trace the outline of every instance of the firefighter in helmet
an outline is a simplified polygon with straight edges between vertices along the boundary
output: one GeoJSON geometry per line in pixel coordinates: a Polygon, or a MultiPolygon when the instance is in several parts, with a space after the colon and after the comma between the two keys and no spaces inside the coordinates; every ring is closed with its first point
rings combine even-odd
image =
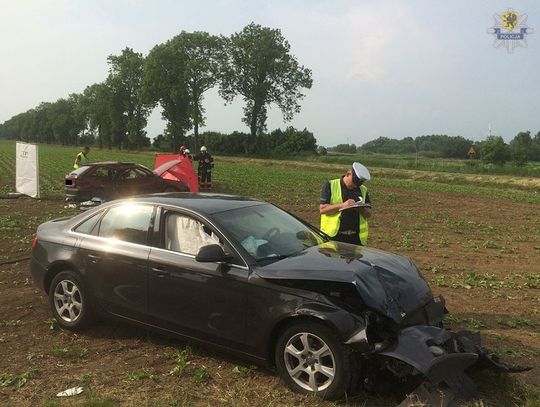
{"type": "Polygon", "coordinates": [[[202,146],[199,153],[194,157],[198,164],[198,175],[199,185],[201,189],[210,189],[212,186],[212,182],[211,178],[213,169],[214,167],[213,158],[205,146],[202,146]]]}

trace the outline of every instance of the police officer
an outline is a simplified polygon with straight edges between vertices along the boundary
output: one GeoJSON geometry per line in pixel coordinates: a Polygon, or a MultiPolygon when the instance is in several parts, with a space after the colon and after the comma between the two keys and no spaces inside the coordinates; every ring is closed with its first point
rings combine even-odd
{"type": "Polygon", "coordinates": [[[202,146],[199,153],[194,157],[198,162],[198,173],[199,185],[201,189],[205,188],[210,189],[212,185],[211,177],[214,166],[213,161],[213,157],[208,152],[206,147],[202,146]]]}
{"type": "Polygon", "coordinates": [[[89,146],[85,146],[82,151],[80,151],[77,155],[74,163],[73,168],[77,169],[78,168],[83,164],[87,163],[88,161],[87,155],[89,154],[90,150],[89,146]]]}
{"type": "Polygon", "coordinates": [[[363,182],[370,180],[370,174],[367,168],[356,161],[345,175],[340,178],[334,179],[327,182],[322,186],[320,200],[321,230],[334,240],[359,245],[366,245],[368,238],[368,218],[372,215],[371,203],[367,188],[363,182]]]}

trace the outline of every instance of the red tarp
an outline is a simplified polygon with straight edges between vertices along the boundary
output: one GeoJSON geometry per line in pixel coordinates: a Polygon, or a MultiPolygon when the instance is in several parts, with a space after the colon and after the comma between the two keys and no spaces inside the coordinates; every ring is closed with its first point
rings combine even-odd
{"type": "Polygon", "coordinates": [[[180,181],[187,185],[191,193],[192,192],[199,192],[199,188],[198,179],[193,169],[191,160],[188,158],[179,154],[157,154],[155,157],[153,172],[162,178],[176,181],[180,181]]]}

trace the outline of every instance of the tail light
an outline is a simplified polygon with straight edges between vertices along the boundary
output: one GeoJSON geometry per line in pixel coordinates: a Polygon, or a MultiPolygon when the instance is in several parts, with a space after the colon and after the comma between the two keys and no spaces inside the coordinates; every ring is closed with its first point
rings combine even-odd
{"type": "Polygon", "coordinates": [[[76,180],[74,179],[66,179],[65,181],[65,185],[67,186],[74,187],[76,186],[76,180]]]}
{"type": "Polygon", "coordinates": [[[37,246],[38,240],[37,236],[35,236],[32,240],[32,249],[33,249],[37,246]]]}

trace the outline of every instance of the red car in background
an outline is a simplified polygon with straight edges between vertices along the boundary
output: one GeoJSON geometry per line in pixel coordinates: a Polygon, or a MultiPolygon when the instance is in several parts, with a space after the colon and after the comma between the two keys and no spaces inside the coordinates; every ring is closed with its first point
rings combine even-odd
{"type": "Polygon", "coordinates": [[[119,162],[110,161],[85,164],[69,173],[65,178],[65,192],[66,200],[84,201],[99,198],[105,201],[134,195],[161,192],[176,192],[189,191],[187,185],[181,181],[161,178],[159,173],[137,163],[119,162]]]}

